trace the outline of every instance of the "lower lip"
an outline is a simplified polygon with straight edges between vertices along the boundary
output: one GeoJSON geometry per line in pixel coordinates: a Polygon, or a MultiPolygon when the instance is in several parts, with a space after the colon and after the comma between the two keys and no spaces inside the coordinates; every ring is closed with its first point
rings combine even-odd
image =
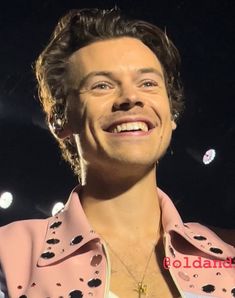
{"type": "Polygon", "coordinates": [[[132,131],[119,133],[115,133],[107,132],[111,135],[115,137],[133,137],[137,136],[135,137],[147,136],[151,134],[153,130],[154,129],[151,129],[146,132],[142,131],[132,131]]]}

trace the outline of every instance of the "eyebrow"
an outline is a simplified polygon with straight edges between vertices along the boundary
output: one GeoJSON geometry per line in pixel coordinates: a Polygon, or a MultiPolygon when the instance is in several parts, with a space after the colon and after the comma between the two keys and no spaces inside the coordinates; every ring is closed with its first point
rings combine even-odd
{"type": "Polygon", "coordinates": [[[137,71],[138,72],[142,74],[147,73],[153,73],[160,77],[163,81],[164,79],[162,72],[161,72],[155,68],[149,67],[151,68],[142,68],[137,71]]]}
{"type": "MultiPolygon", "coordinates": [[[[80,82],[79,80],[78,89],[79,89],[84,86],[87,81],[91,78],[97,76],[104,76],[109,77],[109,78],[114,80],[114,74],[113,72],[105,71],[95,71],[88,73],[88,74],[81,78],[80,82]]],[[[163,75],[160,71],[155,68],[151,68],[151,67],[149,68],[142,68],[137,70],[137,73],[144,74],[149,73],[153,73],[160,77],[164,82],[164,78],[163,75]]]]}
{"type": "Polygon", "coordinates": [[[84,86],[87,81],[91,78],[97,76],[106,76],[110,78],[113,78],[113,74],[112,72],[104,71],[95,71],[88,73],[88,74],[81,78],[80,82],[79,80],[78,89],[79,89],[84,86]]]}

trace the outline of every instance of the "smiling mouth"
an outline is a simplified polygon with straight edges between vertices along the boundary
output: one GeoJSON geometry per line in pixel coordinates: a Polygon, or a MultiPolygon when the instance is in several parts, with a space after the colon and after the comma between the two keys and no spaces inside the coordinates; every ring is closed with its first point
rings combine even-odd
{"type": "Polygon", "coordinates": [[[118,133],[135,132],[139,132],[137,131],[144,132],[148,132],[150,128],[149,127],[147,123],[140,121],[136,121],[138,122],[129,122],[118,124],[113,126],[108,129],[108,132],[113,133],[118,133]]]}

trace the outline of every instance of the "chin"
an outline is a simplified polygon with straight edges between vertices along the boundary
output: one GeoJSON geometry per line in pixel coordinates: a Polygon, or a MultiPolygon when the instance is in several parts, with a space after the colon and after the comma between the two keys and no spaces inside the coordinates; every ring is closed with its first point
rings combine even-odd
{"type": "Polygon", "coordinates": [[[149,155],[145,155],[143,154],[139,155],[131,154],[133,155],[128,155],[117,157],[115,158],[113,155],[112,159],[114,162],[114,159],[119,163],[126,166],[139,167],[148,167],[155,164],[157,160],[156,157],[149,158],[151,157],[149,155]]]}

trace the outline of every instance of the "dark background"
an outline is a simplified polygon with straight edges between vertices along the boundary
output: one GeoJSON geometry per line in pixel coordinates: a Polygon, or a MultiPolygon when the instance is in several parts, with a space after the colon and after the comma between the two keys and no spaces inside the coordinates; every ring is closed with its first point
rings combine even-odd
{"type": "Polygon", "coordinates": [[[29,1],[9,1],[1,1],[0,8],[0,175],[0,192],[6,190],[11,191],[14,196],[14,204],[7,210],[0,209],[0,225],[22,218],[39,218],[49,216],[53,204],[57,201],[66,201],[71,190],[77,182],[69,167],[62,159],[57,145],[44,124],[44,116],[41,112],[37,97],[36,83],[33,72],[33,63],[46,44],[55,25],[59,18],[72,8],[96,7],[103,8],[110,8],[117,4],[127,15],[152,22],[166,30],[168,35],[178,47],[182,57],[182,76],[185,88],[186,110],[174,134],[171,147],[159,166],[159,186],[171,196],[185,221],[198,221],[204,224],[235,230],[235,146],[234,57],[234,30],[234,14],[235,2],[231,0],[211,1],[107,1],[58,1],[53,0],[29,1]],[[214,161],[206,167],[201,161],[203,155],[208,148],[214,148],[217,154],[214,161]]]}

